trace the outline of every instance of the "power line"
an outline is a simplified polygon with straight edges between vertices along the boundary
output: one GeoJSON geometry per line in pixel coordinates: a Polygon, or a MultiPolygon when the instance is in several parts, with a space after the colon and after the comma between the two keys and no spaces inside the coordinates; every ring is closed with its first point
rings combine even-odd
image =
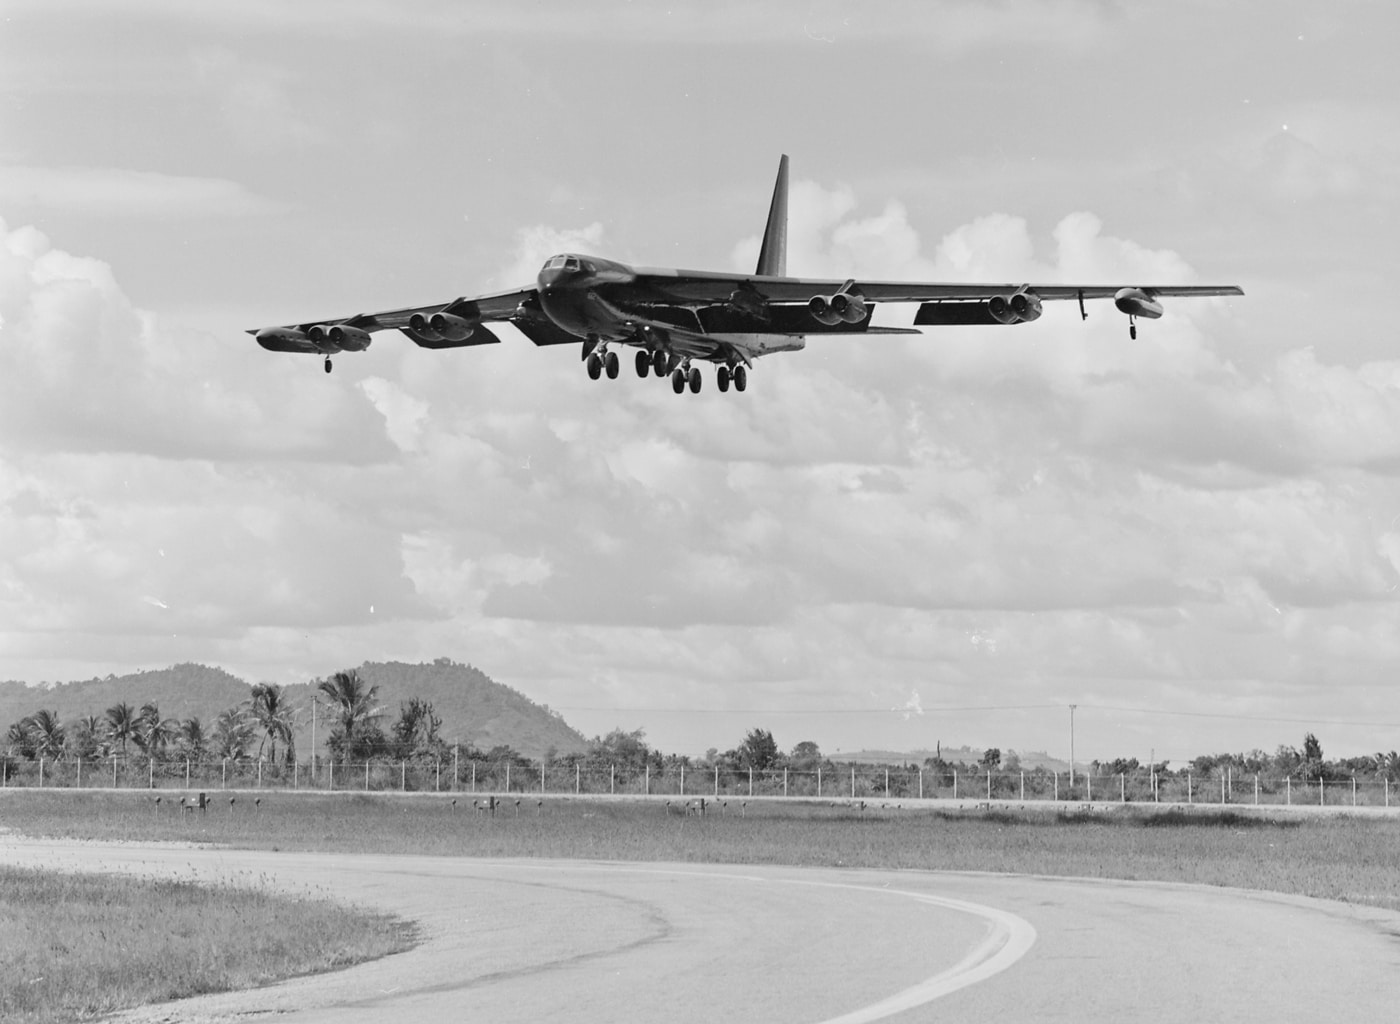
{"type": "Polygon", "coordinates": [[[554,710],[577,712],[605,712],[659,714],[750,714],[789,715],[845,715],[860,714],[881,715],[896,714],[917,716],[937,713],[1024,710],[1038,710],[1062,708],[1063,704],[1047,703],[1045,704],[954,706],[912,706],[814,709],[806,708],[699,708],[551,706],[554,710]]]}

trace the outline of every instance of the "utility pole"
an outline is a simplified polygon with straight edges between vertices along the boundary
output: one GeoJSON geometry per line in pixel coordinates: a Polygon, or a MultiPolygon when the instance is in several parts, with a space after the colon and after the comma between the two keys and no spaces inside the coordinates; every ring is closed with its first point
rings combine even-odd
{"type": "Polygon", "coordinates": [[[1074,731],[1074,717],[1077,704],[1069,704],[1070,716],[1070,793],[1072,798],[1074,788],[1075,778],[1075,754],[1074,731]]]}

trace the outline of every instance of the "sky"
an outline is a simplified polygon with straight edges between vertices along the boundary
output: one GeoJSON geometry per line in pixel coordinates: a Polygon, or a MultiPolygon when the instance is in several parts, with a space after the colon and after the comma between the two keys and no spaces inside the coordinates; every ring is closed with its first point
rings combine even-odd
{"type": "MultiPolygon", "coordinates": [[[[0,678],[58,682],[197,660],[257,681],[299,683],[368,660],[464,660],[558,712],[587,735],[642,728],[654,747],[688,754],[736,746],[753,727],[830,752],[959,744],[1069,755],[1072,703],[1077,757],[1175,759],[1320,739],[1329,757],[1400,747],[1400,335],[1388,310],[1400,222],[1400,73],[1391,51],[1400,11],[1384,3],[1237,2],[573,3],[0,0],[0,678]],[[1112,304],[1051,304],[1035,324],[811,342],[805,351],[759,361],[746,393],[678,395],[652,379],[590,382],[572,349],[537,349],[508,326],[501,345],[431,353],[390,332],[324,375],[318,358],[265,352],[243,331],[528,286],[549,254],[578,250],[641,265],[751,270],[780,153],[793,160],[788,272],[845,279],[1241,285],[1244,298],[1174,301],[1133,340],[1112,304]]],[[[881,322],[908,326],[914,307],[883,307],[881,322]]]]}

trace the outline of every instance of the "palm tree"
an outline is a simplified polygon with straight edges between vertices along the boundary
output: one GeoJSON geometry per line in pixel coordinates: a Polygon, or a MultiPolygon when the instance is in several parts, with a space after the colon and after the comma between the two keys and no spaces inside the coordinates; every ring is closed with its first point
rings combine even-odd
{"type": "Polygon", "coordinates": [[[56,713],[48,710],[41,710],[23,720],[21,724],[28,736],[33,748],[35,756],[51,759],[58,759],[63,753],[65,731],[56,713]]]}
{"type": "Polygon", "coordinates": [[[102,756],[102,745],[104,720],[92,715],[86,715],[75,720],[68,730],[66,740],[67,751],[80,760],[102,756]]]}
{"type": "Polygon", "coordinates": [[[133,729],[133,735],[141,748],[151,760],[159,759],[165,748],[178,734],[178,722],[174,719],[162,719],[157,705],[153,702],[148,702],[142,706],[133,729]]]}
{"type": "Polygon", "coordinates": [[[243,708],[230,708],[220,713],[216,720],[213,744],[213,751],[216,757],[241,760],[247,757],[255,727],[243,708]]]}
{"type": "Polygon", "coordinates": [[[339,738],[333,732],[331,740],[333,747],[338,740],[348,748],[357,733],[380,716],[382,708],[374,703],[378,690],[378,685],[367,686],[355,668],[334,673],[329,679],[319,681],[317,691],[328,699],[335,713],[339,728],[339,738]]]}
{"type": "Polygon", "coordinates": [[[179,726],[181,752],[189,759],[195,761],[202,761],[207,754],[208,740],[202,720],[198,716],[193,716],[184,720],[179,726]]]}
{"type": "Polygon", "coordinates": [[[136,722],[136,715],[134,710],[127,702],[121,702],[107,709],[105,716],[110,728],[112,738],[120,743],[122,753],[125,757],[127,741],[133,733],[136,722]]]}
{"type": "Polygon", "coordinates": [[[278,739],[284,741],[288,762],[294,760],[294,739],[295,717],[294,709],[286,699],[284,689],[276,684],[260,683],[253,686],[252,693],[247,705],[252,722],[264,733],[258,749],[258,757],[262,757],[264,747],[269,747],[269,760],[276,762],[278,739]]]}

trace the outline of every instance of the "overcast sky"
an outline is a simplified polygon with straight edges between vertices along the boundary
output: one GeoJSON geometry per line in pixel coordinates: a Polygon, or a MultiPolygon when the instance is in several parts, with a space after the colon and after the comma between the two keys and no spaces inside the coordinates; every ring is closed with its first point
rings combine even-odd
{"type": "Polygon", "coordinates": [[[586,734],[641,727],[660,748],[696,754],[765,726],[784,749],[810,738],[828,751],[957,743],[1068,754],[1071,702],[1079,757],[1174,757],[1300,742],[1312,728],[1330,756],[1400,747],[1400,338],[1392,305],[1400,220],[1400,9],[1384,3],[682,3],[98,2],[0,1],[0,678],[65,680],[198,660],[258,681],[298,682],[367,660],[456,658],[559,710],[586,734]],[[793,158],[789,271],[797,275],[1129,284],[1241,284],[1241,300],[1177,300],[1133,342],[1112,304],[1052,306],[1037,324],[811,343],[757,364],[747,393],[684,395],[652,380],[589,381],[573,349],[538,349],[507,327],[500,346],[431,353],[387,333],[325,375],[317,358],[263,352],[243,329],[422,303],[528,284],[551,252],[581,250],[645,265],[751,270],[780,153],[793,158]]]}

